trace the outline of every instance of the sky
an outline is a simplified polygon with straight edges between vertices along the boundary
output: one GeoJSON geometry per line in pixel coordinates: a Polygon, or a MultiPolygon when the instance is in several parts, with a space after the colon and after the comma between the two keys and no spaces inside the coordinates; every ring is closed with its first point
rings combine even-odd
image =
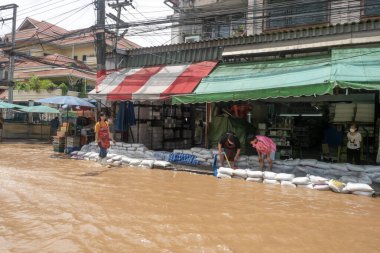
{"type": "MultiPolygon", "coordinates": [[[[92,0],[1,0],[0,5],[15,4],[19,6],[17,10],[17,26],[19,26],[26,17],[30,17],[34,19],[48,22],[62,27],[68,30],[72,30],[89,27],[95,24],[96,14],[95,7],[92,0]]],[[[164,4],[164,0],[133,0],[134,10],[131,6],[122,11],[121,19],[126,22],[131,21],[145,21],[153,19],[161,19],[173,14],[172,10],[164,4]]],[[[155,31],[153,27],[149,28],[153,32],[145,32],[141,30],[147,27],[139,27],[134,29],[130,29],[127,34],[126,38],[142,46],[147,47],[161,45],[170,43],[170,29],[155,31]]],[[[11,21],[5,21],[4,23],[0,21],[0,36],[11,32],[11,21]]],[[[7,18],[12,17],[12,10],[0,11],[0,18],[7,18]]],[[[106,13],[112,12],[116,14],[107,4],[112,1],[105,0],[107,6],[106,13]]],[[[107,17],[106,24],[110,24],[115,23],[107,17]]]]}

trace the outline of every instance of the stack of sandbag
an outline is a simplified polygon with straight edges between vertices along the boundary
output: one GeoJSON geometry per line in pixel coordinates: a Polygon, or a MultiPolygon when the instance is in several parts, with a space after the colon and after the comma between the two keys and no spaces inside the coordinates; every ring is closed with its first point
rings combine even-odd
{"type": "Polygon", "coordinates": [[[264,173],[263,171],[263,179],[264,177],[263,183],[268,184],[280,184],[280,182],[276,180],[277,173],[269,171],[265,171],[264,173]]]}
{"type": "Polygon", "coordinates": [[[248,181],[255,182],[262,182],[263,180],[263,172],[258,170],[253,170],[247,169],[246,172],[247,172],[247,176],[246,180],[248,181]]]}
{"type": "Polygon", "coordinates": [[[245,169],[250,168],[250,165],[248,161],[248,156],[244,155],[242,155],[242,157],[241,155],[235,163],[235,167],[236,165],[238,168],[245,169]]]}
{"type": "Polygon", "coordinates": [[[330,188],[328,184],[328,179],[323,177],[311,175],[310,174],[309,178],[312,185],[313,189],[317,190],[324,191],[330,190],[330,188]]]}
{"type": "Polygon", "coordinates": [[[233,172],[234,170],[230,168],[222,167],[221,166],[218,170],[217,177],[220,178],[232,178],[233,172]]]}
{"type": "Polygon", "coordinates": [[[235,169],[234,171],[233,169],[232,178],[243,179],[241,180],[246,180],[247,176],[248,178],[247,171],[246,169],[235,169]]]}
{"type": "Polygon", "coordinates": [[[300,188],[304,188],[313,189],[313,184],[311,182],[309,177],[307,176],[303,177],[296,177],[292,179],[292,183],[296,185],[296,186],[300,188]]]}
{"type": "Polygon", "coordinates": [[[347,183],[343,190],[343,192],[351,193],[356,195],[367,196],[373,196],[374,192],[373,188],[370,185],[361,183],[349,183],[351,182],[347,183]]]}
{"type": "Polygon", "coordinates": [[[281,186],[285,186],[296,187],[296,185],[292,183],[292,181],[295,177],[295,175],[294,174],[282,173],[278,173],[275,178],[276,180],[280,182],[281,186]]]}

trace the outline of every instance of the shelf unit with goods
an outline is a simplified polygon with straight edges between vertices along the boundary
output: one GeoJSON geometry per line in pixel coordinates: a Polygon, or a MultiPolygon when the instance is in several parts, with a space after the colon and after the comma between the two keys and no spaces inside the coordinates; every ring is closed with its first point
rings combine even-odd
{"type": "Polygon", "coordinates": [[[192,130],[191,116],[192,112],[191,107],[186,105],[177,106],[167,105],[164,104],[162,108],[162,114],[163,124],[162,128],[163,130],[162,145],[164,150],[181,149],[186,149],[191,148],[192,130]]]}
{"type": "Polygon", "coordinates": [[[293,149],[291,144],[292,132],[292,128],[274,127],[270,127],[272,128],[268,128],[268,131],[267,136],[272,139],[275,143],[277,147],[276,156],[276,158],[284,159],[288,159],[292,157],[293,153],[293,149]]]}

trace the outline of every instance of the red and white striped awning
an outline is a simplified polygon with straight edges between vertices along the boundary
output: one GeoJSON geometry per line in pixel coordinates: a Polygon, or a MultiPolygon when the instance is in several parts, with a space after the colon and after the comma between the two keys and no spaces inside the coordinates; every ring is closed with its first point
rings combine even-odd
{"type": "Polygon", "coordinates": [[[135,101],[154,100],[164,99],[168,98],[172,95],[183,94],[191,94],[203,77],[207,76],[213,69],[218,62],[212,61],[204,61],[185,65],[165,65],[137,68],[126,68],[112,73],[108,75],[98,84],[96,88],[89,93],[89,97],[94,99],[114,101],[121,100],[131,100],[135,101]]]}

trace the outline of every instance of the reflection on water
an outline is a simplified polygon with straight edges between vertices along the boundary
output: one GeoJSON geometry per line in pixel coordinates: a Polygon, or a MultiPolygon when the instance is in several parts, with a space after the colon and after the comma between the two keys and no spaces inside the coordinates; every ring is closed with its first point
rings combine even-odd
{"type": "Polygon", "coordinates": [[[0,252],[187,252],[367,252],[379,252],[380,242],[380,200],[371,198],[302,189],[284,188],[277,185],[267,185],[237,180],[218,180],[214,177],[180,172],[126,168],[106,168],[92,162],[52,158],[51,146],[44,145],[0,144],[0,252]]]}

